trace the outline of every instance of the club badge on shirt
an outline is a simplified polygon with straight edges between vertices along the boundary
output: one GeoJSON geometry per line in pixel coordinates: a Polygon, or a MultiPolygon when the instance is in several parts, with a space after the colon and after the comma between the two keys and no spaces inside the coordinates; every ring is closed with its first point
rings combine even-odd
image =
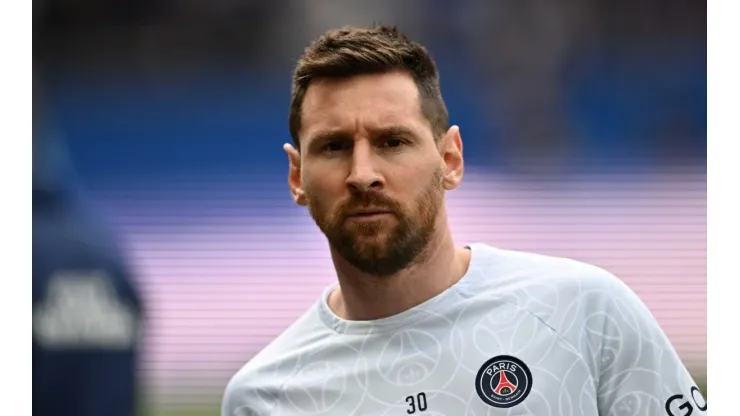
{"type": "Polygon", "coordinates": [[[476,389],[479,396],[484,402],[493,407],[500,408],[510,408],[524,401],[531,391],[532,385],[532,376],[531,372],[524,362],[514,356],[500,355],[487,360],[481,367],[476,377],[476,389]]]}

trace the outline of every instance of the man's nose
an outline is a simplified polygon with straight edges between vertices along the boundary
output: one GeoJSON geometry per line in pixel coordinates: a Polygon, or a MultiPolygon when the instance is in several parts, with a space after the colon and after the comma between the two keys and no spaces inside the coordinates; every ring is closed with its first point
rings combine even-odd
{"type": "Polygon", "coordinates": [[[382,177],[378,171],[375,160],[376,156],[372,148],[369,143],[363,140],[355,143],[352,154],[351,162],[352,164],[350,173],[346,181],[347,185],[354,190],[360,192],[364,192],[371,189],[381,189],[383,185],[382,177]]]}

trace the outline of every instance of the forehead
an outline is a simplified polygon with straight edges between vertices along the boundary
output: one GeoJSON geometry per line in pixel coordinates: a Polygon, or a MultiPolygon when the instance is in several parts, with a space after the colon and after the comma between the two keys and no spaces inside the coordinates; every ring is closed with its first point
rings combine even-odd
{"type": "Polygon", "coordinates": [[[417,86],[411,76],[398,72],[391,73],[362,75],[345,78],[317,80],[309,86],[304,99],[302,114],[301,137],[310,138],[315,132],[331,130],[355,132],[393,126],[405,126],[420,135],[430,128],[422,114],[417,86]]]}

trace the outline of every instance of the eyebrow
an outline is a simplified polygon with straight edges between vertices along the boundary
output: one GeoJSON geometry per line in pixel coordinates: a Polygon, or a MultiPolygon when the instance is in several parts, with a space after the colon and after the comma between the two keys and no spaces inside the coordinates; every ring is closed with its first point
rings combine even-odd
{"type": "MultiPolygon", "coordinates": [[[[347,140],[352,140],[352,135],[346,132],[338,130],[327,130],[325,131],[320,131],[312,135],[312,136],[309,140],[310,143],[324,143],[328,141],[347,140]]],[[[405,126],[395,125],[370,130],[371,134],[375,137],[402,136],[416,136],[413,130],[405,126]]]]}
{"type": "Polygon", "coordinates": [[[347,140],[352,139],[351,135],[345,132],[337,130],[329,130],[325,131],[320,131],[316,133],[310,138],[309,143],[321,143],[329,141],[340,140],[347,140]]]}
{"type": "Polygon", "coordinates": [[[415,137],[416,135],[413,130],[405,126],[398,125],[394,126],[383,127],[378,129],[372,130],[373,135],[379,137],[398,136],[415,137]]]}

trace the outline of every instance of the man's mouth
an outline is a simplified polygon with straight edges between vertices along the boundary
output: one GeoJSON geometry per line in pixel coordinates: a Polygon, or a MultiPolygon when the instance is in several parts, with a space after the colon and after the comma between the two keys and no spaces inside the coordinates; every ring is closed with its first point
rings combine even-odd
{"type": "Polygon", "coordinates": [[[348,218],[351,219],[361,219],[363,220],[379,218],[383,216],[392,215],[391,211],[384,209],[357,209],[359,210],[354,210],[349,213],[348,218]]]}

